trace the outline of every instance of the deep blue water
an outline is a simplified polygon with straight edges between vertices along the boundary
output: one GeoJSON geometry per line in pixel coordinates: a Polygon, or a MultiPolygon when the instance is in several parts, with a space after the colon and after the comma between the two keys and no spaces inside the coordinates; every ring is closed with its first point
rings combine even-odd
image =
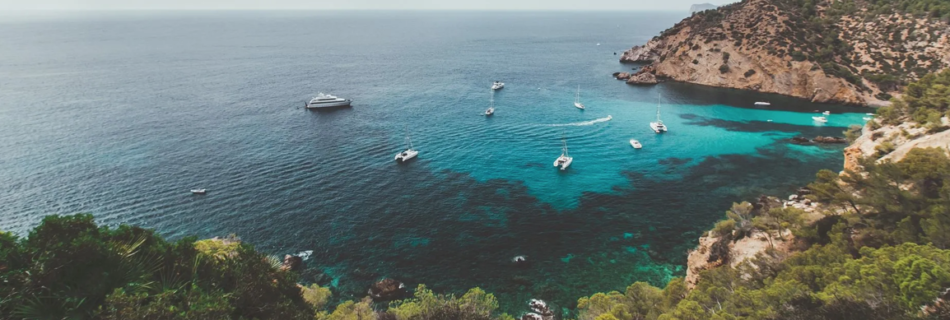
{"type": "Polygon", "coordinates": [[[578,297],[622,288],[638,279],[660,285],[684,272],[685,253],[733,202],[765,194],[784,194],[810,181],[819,168],[841,169],[841,148],[789,145],[791,136],[839,135],[848,124],[860,124],[865,109],[820,105],[777,96],[675,83],[635,88],[612,79],[609,74],[633,67],[618,63],[614,53],[645,41],[685,16],[678,12],[603,13],[315,12],[167,12],[163,13],[93,13],[81,15],[4,16],[0,26],[0,228],[23,234],[45,215],[91,212],[104,224],[130,223],[156,229],[168,237],[236,235],[275,255],[314,249],[309,266],[330,276],[337,298],[360,296],[371,282],[385,276],[451,293],[478,285],[499,296],[505,310],[518,311],[529,297],[543,298],[570,309],[578,297]],[[306,111],[302,104],[319,90],[354,99],[353,108],[327,112],[306,111]],[[405,131],[410,132],[421,157],[405,165],[394,164],[392,156],[403,148],[405,131]],[[561,137],[566,138],[575,161],[567,172],[556,172],[551,163],[560,154],[561,137]],[[668,133],[656,136],[648,129],[660,95],[668,133]],[[492,80],[504,80],[508,85],[496,94],[496,116],[483,118],[492,80]],[[810,119],[816,109],[833,111],[829,124],[817,125],[810,119]],[[530,266],[517,269],[508,262],[514,255],[528,255],[530,266]],[[586,111],[571,107],[578,84],[586,111]],[[207,196],[191,196],[189,188],[208,188],[207,196]],[[628,139],[639,138],[645,148],[633,151],[628,139]],[[772,100],[773,107],[752,107],[753,101],[772,100]]]}

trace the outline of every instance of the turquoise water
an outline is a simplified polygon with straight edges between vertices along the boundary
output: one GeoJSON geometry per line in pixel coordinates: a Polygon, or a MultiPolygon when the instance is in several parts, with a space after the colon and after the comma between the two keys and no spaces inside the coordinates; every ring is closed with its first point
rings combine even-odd
{"type": "Polygon", "coordinates": [[[505,311],[520,312],[528,298],[541,298],[571,309],[577,297],[645,281],[658,285],[684,273],[685,253],[733,201],[789,192],[811,180],[818,168],[841,169],[841,146],[798,146],[787,143],[793,136],[840,135],[847,125],[860,123],[866,109],[816,104],[784,97],[674,83],[633,88],[611,78],[609,74],[634,67],[618,63],[614,53],[643,42],[683,17],[683,13],[631,13],[283,12],[208,12],[200,13],[93,13],[81,16],[19,17],[0,21],[0,131],[0,229],[24,233],[45,215],[90,212],[103,224],[130,223],[152,228],[169,237],[237,235],[273,255],[314,250],[306,280],[331,285],[338,299],[361,297],[370,283],[386,276],[452,293],[478,285],[498,295],[505,311]],[[303,102],[321,90],[355,100],[352,108],[325,112],[303,110],[303,102]],[[402,165],[392,162],[409,131],[420,158],[402,165]],[[567,172],[552,168],[564,137],[575,160],[567,172]],[[648,129],[660,95],[667,134],[657,135],[648,129]],[[497,112],[492,118],[482,117],[494,79],[507,83],[495,96],[497,112]],[[814,110],[831,110],[828,124],[813,123],[814,110]],[[527,255],[531,264],[518,268],[509,262],[516,255],[527,255]],[[578,84],[586,111],[571,106],[578,84]],[[189,188],[208,188],[208,196],[191,196],[189,188]],[[644,149],[634,151],[627,142],[639,138],[644,149]],[[772,101],[770,108],[753,107],[753,101],[772,101]]]}

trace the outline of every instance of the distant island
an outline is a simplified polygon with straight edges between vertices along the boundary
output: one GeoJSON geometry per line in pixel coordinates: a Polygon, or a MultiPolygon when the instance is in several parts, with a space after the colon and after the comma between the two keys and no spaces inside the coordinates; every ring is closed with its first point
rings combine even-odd
{"type": "Polygon", "coordinates": [[[709,3],[703,3],[701,4],[693,4],[690,8],[690,14],[694,13],[709,10],[715,9],[719,6],[709,3]]]}
{"type": "Polygon", "coordinates": [[[899,5],[889,1],[868,2],[832,1],[749,0],[695,13],[644,44],[623,52],[621,62],[648,63],[635,73],[616,73],[615,77],[633,84],[652,84],[665,79],[719,87],[733,88],[788,95],[820,102],[827,102],[857,105],[883,106],[906,85],[930,73],[950,67],[950,2],[930,2],[926,0],[915,0],[899,5]]]}

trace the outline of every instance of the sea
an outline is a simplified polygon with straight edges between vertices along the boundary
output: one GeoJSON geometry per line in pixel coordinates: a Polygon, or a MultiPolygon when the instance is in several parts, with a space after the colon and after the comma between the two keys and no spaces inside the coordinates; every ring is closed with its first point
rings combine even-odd
{"type": "Polygon", "coordinates": [[[336,300],[360,299],[372,282],[388,277],[448,294],[460,294],[475,286],[497,295],[502,310],[514,314],[526,311],[528,299],[544,299],[565,313],[573,312],[578,298],[644,281],[659,286],[685,274],[686,253],[732,204],[764,195],[785,196],[812,180],[818,169],[842,170],[842,145],[804,146],[789,143],[791,137],[838,136],[850,125],[862,125],[865,108],[821,104],[775,95],[670,82],[654,86],[631,86],[610,77],[613,72],[630,71],[639,66],[619,63],[621,51],[643,43],[688,15],[684,12],[215,11],[127,12],[38,12],[0,15],[0,229],[24,236],[47,215],[91,213],[101,225],[131,224],[153,229],[170,239],[235,235],[265,253],[279,256],[312,250],[304,280],[331,287],[336,300]],[[305,110],[304,103],[321,91],[354,100],[350,108],[322,111],[305,110]],[[574,162],[564,172],[552,167],[565,142],[574,162]],[[407,136],[420,156],[406,163],[396,163],[393,156],[407,148],[407,136]],[[649,127],[658,111],[670,132],[655,135],[649,127]],[[495,116],[484,117],[496,79],[506,85],[494,94],[495,116]],[[814,122],[815,111],[831,111],[827,124],[814,122]],[[628,140],[638,139],[644,148],[632,149],[628,140]],[[586,110],[572,106],[577,93],[586,110]],[[192,195],[194,188],[207,188],[207,195],[192,195]],[[515,256],[525,256],[527,264],[512,263],[515,256]],[[772,106],[754,106],[755,101],[770,101],[772,106]]]}

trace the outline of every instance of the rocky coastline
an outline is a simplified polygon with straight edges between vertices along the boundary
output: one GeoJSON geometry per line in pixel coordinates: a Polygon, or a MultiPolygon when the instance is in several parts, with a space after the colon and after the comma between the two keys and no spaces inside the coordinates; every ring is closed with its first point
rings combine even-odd
{"type": "Polygon", "coordinates": [[[842,14],[835,14],[820,5],[818,11],[810,17],[799,8],[774,0],[748,0],[710,10],[695,13],[646,43],[627,50],[619,57],[622,63],[648,64],[636,73],[615,73],[614,77],[635,85],[647,85],[666,80],[779,94],[806,99],[814,102],[869,106],[886,106],[891,96],[899,96],[900,84],[918,79],[924,71],[936,71],[950,66],[950,25],[945,21],[898,13],[869,15],[861,8],[842,14]],[[820,17],[830,22],[824,27],[809,26],[800,21],[820,17]],[[828,36],[826,29],[836,30],[835,39],[821,39],[828,36]],[[916,41],[894,41],[896,36],[916,41]]]}

